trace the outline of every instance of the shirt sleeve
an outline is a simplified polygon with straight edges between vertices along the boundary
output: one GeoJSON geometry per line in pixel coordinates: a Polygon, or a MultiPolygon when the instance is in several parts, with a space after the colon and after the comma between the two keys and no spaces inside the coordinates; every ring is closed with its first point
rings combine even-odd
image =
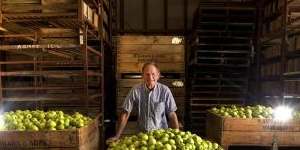
{"type": "Polygon", "coordinates": [[[166,111],[168,115],[170,112],[175,112],[177,109],[177,107],[173,96],[169,88],[167,88],[166,93],[166,111]]]}
{"type": "Polygon", "coordinates": [[[135,98],[134,94],[134,90],[133,87],[127,95],[123,103],[122,109],[130,113],[132,111],[134,103],[135,98]]]}

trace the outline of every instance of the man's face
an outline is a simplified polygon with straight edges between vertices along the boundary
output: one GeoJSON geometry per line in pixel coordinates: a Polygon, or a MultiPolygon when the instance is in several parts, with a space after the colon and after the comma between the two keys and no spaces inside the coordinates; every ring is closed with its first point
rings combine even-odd
{"type": "Polygon", "coordinates": [[[156,67],[152,65],[147,66],[144,70],[143,74],[143,78],[148,88],[153,89],[156,84],[160,76],[160,74],[156,67]]]}

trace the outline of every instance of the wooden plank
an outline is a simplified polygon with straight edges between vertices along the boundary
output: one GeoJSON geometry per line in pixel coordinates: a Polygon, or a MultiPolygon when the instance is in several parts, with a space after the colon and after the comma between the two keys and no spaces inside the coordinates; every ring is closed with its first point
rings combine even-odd
{"type": "MultiPolygon", "coordinates": [[[[172,63],[174,64],[166,63],[157,63],[157,64],[159,67],[161,72],[178,73],[184,73],[185,71],[184,69],[185,63],[172,63]]],[[[140,62],[141,63],[118,63],[117,65],[118,69],[117,72],[122,73],[136,73],[141,72],[141,69],[144,63],[140,62]]]]}
{"type": "Polygon", "coordinates": [[[176,63],[180,63],[184,62],[184,55],[181,55],[182,53],[163,54],[148,54],[142,53],[136,54],[132,53],[130,54],[122,54],[118,55],[117,61],[121,63],[136,63],[141,62],[154,61],[158,63],[165,63],[167,62],[171,63],[172,62],[176,63]]]}
{"type": "Polygon", "coordinates": [[[241,118],[223,117],[221,117],[211,113],[208,114],[209,118],[213,118],[215,120],[221,120],[222,124],[222,128],[220,128],[224,131],[256,131],[260,132],[267,131],[277,131],[300,132],[300,120],[291,120],[287,122],[281,123],[283,122],[277,122],[271,119],[267,119],[249,118],[244,118],[246,119],[241,118]],[[249,127],[250,128],[245,128],[245,126],[249,127]]]}
{"type": "Polygon", "coordinates": [[[82,71],[66,71],[60,70],[62,71],[18,71],[2,72],[1,71],[0,76],[42,76],[40,75],[45,76],[49,76],[56,77],[54,76],[61,77],[65,77],[76,76],[80,76],[84,75],[84,72],[82,71]]]}
{"type": "Polygon", "coordinates": [[[43,38],[39,40],[39,43],[42,44],[62,44],[60,45],[65,44],[79,44],[79,39],[73,38],[43,38]]]}
{"type": "Polygon", "coordinates": [[[58,28],[41,28],[39,32],[40,37],[46,38],[50,37],[54,38],[55,37],[68,37],[73,38],[78,37],[79,33],[78,33],[72,29],[58,28]]]}
{"type": "Polygon", "coordinates": [[[207,126],[206,130],[208,138],[220,143],[225,149],[229,146],[236,145],[246,145],[267,146],[271,146],[273,143],[273,138],[275,135],[277,142],[278,146],[300,146],[300,141],[296,139],[300,138],[300,126],[299,124],[300,120],[293,120],[283,123],[276,122],[270,119],[255,119],[257,118],[248,119],[221,117],[211,113],[207,113],[207,126]]]}
{"type": "Polygon", "coordinates": [[[130,45],[117,45],[117,50],[118,54],[129,54],[133,53],[134,54],[138,54],[142,52],[142,53],[147,54],[156,54],[154,55],[161,54],[171,54],[171,56],[174,52],[176,54],[181,53],[183,56],[184,52],[184,46],[182,45],[172,45],[168,44],[164,45],[152,44],[153,45],[137,44],[132,44],[130,45]]]}
{"type": "Polygon", "coordinates": [[[3,13],[12,13],[29,12],[42,11],[42,9],[44,13],[55,12],[71,12],[67,10],[76,10],[77,8],[77,4],[71,3],[67,3],[67,5],[63,5],[58,3],[59,4],[43,5],[45,6],[38,4],[3,4],[2,9],[3,13]]]}
{"type": "Polygon", "coordinates": [[[68,12],[73,11],[78,9],[78,4],[77,6],[78,0],[55,0],[57,1],[49,0],[41,0],[41,3],[43,7],[42,12],[46,13],[57,12],[68,12]],[[61,8],[57,7],[55,6],[61,6],[61,8]]]}
{"type": "Polygon", "coordinates": [[[0,46],[0,50],[5,51],[14,50],[18,50],[35,49],[57,49],[64,48],[68,49],[75,48],[79,49],[80,47],[78,45],[72,44],[57,45],[55,44],[33,44],[29,45],[2,45],[0,46]]]}
{"type": "Polygon", "coordinates": [[[265,146],[271,146],[273,142],[273,136],[276,136],[277,141],[277,145],[281,147],[282,146],[291,146],[289,147],[296,146],[300,146],[299,140],[298,140],[300,137],[300,133],[298,132],[249,132],[229,131],[224,131],[223,136],[222,143],[224,143],[224,145],[246,145],[265,146]]]}
{"type": "Polygon", "coordinates": [[[18,102],[27,101],[59,101],[63,103],[64,101],[68,102],[75,101],[81,101],[83,104],[82,99],[86,98],[81,94],[74,94],[73,92],[72,96],[68,95],[58,94],[52,94],[48,93],[46,96],[45,94],[41,95],[23,94],[19,96],[17,92],[15,92],[15,95],[11,97],[3,97],[3,100],[6,101],[20,101],[18,102]]]}
{"type": "Polygon", "coordinates": [[[5,4],[29,4],[40,3],[40,0],[2,0],[2,3],[5,4]]]}
{"type": "MultiPolygon", "coordinates": [[[[129,44],[156,44],[154,45],[163,44],[172,44],[172,40],[173,36],[119,36],[118,39],[118,45],[129,44]]],[[[178,37],[183,39],[184,42],[184,38],[182,36],[178,36],[178,37]]],[[[182,42],[181,44],[183,44],[182,42]]]]}
{"type": "Polygon", "coordinates": [[[225,118],[224,121],[224,126],[223,130],[226,131],[255,131],[259,132],[264,131],[283,131],[296,132],[300,132],[300,120],[298,121],[291,121],[283,123],[272,121],[274,120],[268,119],[250,119],[230,118],[225,118]],[[246,126],[247,126],[247,128],[243,128],[246,126]]]}

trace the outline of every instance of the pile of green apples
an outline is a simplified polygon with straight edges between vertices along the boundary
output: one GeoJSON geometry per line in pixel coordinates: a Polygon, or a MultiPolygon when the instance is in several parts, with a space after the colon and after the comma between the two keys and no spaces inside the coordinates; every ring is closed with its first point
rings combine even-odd
{"type": "Polygon", "coordinates": [[[110,143],[109,146],[108,150],[223,150],[223,148],[221,147],[216,143],[205,140],[195,134],[192,134],[192,133],[188,131],[186,132],[175,129],[171,129],[169,128],[167,129],[161,129],[155,130],[145,133],[140,133],[136,135],[125,137],[117,141],[110,143]]]}
{"type": "Polygon", "coordinates": [[[225,117],[244,118],[262,118],[260,119],[268,118],[272,118],[273,109],[271,107],[267,107],[262,105],[250,106],[245,106],[245,107],[234,105],[229,105],[227,106],[220,106],[219,108],[215,107],[209,110],[211,112],[217,115],[225,117]]]}
{"type": "Polygon", "coordinates": [[[293,118],[299,120],[300,118],[300,111],[297,111],[293,112],[293,118]]]}
{"type": "Polygon", "coordinates": [[[45,112],[40,110],[36,110],[32,111],[28,110],[21,111],[23,110],[15,110],[17,111],[12,111],[6,112],[2,115],[0,117],[0,129],[3,130],[8,130],[29,131],[50,130],[56,130],[73,129],[80,128],[89,124],[92,120],[91,118],[83,115],[77,112],[71,115],[67,114],[66,114],[62,111],[49,111],[45,112]]]}

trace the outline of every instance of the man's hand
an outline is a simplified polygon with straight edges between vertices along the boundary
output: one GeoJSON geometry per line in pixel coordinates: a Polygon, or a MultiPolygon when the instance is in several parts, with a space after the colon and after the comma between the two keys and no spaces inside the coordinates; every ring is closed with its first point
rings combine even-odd
{"type": "Polygon", "coordinates": [[[118,140],[120,137],[127,123],[130,113],[126,112],[122,112],[120,115],[118,124],[117,129],[116,135],[115,136],[108,139],[106,141],[107,144],[111,143],[118,140]]]}

